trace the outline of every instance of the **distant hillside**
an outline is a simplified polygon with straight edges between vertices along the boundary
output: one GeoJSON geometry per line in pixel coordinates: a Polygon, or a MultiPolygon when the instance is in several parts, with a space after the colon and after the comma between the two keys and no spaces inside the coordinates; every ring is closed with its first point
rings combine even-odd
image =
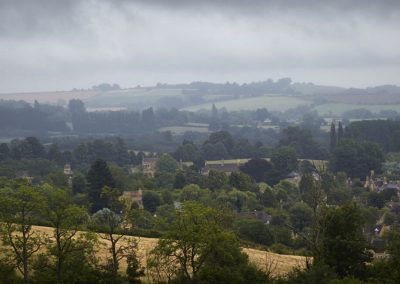
{"type": "Polygon", "coordinates": [[[116,84],[101,84],[89,90],[78,90],[55,92],[0,94],[0,100],[24,100],[31,103],[35,101],[62,105],[66,105],[70,99],[77,98],[83,100],[87,108],[92,110],[123,109],[144,109],[150,107],[158,108],[162,107],[183,109],[189,111],[195,111],[203,109],[211,109],[213,103],[219,108],[225,107],[229,110],[236,110],[264,108],[274,111],[282,111],[300,106],[310,106],[318,111],[324,110],[323,114],[329,113],[328,109],[333,108],[332,115],[339,115],[346,110],[364,108],[373,110],[400,110],[400,87],[392,85],[379,86],[362,89],[315,85],[311,83],[293,83],[290,78],[283,78],[275,81],[270,79],[263,81],[240,84],[227,82],[227,83],[194,82],[187,84],[157,84],[156,86],[122,89],[116,84]],[[376,105],[383,105],[383,107],[370,107],[376,105]]]}

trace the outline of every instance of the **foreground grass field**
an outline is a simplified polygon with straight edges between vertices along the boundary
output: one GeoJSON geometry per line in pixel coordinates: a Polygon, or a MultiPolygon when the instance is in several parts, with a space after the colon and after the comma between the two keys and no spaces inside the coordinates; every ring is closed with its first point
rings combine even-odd
{"type": "MultiPolygon", "coordinates": [[[[250,261],[257,265],[260,269],[270,269],[272,271],[272,275],[277,276],[284,276],[294,268],[299,267],[305,267],[306,257],[293,255],[284,255],[251,248],[243,248],[243,250],[249,257],[250,261]]],[[[129,238],[134,238],[138,240],[139,248],[139,257],[143,266],[145,266],[148,253],[156,246],[158,240],[157,238],[133,237],[126,237],[129,238]]],[[[34,230],[38,232],[43,233],[51,237],[53,233],[53,229],[49,227],[34,226],[34,230]]],[[[102,240],[105,246],[98,249],[99,251],[100,257],[105,258],[110,256],[107,250],[107,242],[102,240]]],[[[127,265],[123,260],[120,264],[120,270],[125,272],[127,265]]],[[[120,245],[124,245],[126,243],[121,241],[120,245]]]]}

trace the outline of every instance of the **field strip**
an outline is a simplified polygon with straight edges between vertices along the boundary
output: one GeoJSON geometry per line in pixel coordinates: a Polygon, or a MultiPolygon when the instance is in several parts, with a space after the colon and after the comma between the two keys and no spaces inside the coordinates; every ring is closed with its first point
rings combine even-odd
{"type": "MultiPolygon", "coordinates": [[[[293,255],[284,255],[251,248],[243,248],[243,250],[249,257],[250,261],[257,265],[261,269],[266,269],[266,267],[272,267],[272,275],[277,276],[282,276],[286,274],[296,267],[305,267],[306,257],[293,255]]],[[[134,238],[138,240],[139,248],[138,255],[143,266],[146,264],[146,257],[152,249],[156,246],[158,239],[156,238],[137,237],[127,236],[127,238],[134,238]]],[[[33,229],[39,232],[44,233],[49,236],[52,236],[53,230],[49,227],[34,226],[33,229]]],[[[110,256],[110,255],[106,247],[99,248],[99,254],[100,258],[105,258],[110,256]]],[[[120,266],[120,271],[125,271],[127,265],[125,261],[121,261],[120,266]]],[[[106,246],[108,241],[101,240],[106,246]]],[[[121,245],[126,244],[126,241],[121,241],[121,245]]]]}

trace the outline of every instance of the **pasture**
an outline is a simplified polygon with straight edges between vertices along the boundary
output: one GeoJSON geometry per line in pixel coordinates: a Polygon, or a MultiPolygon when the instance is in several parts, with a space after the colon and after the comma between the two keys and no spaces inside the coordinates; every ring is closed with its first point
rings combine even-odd
{"type": "Polygon", "coordinates": [[[374,113],[378,113],[383,110],[392,110],[400,112],[400,104],[377,104],[373,105],[367,104],[359,104],[339,103],[326,103],[328,104],[323,104],[315,107],[314,109],[320,114],[318,115],[327,116],[341,116],[345,112],[350,110],[359,109],[365,109],[370,111],[374,113]]]}
{"type": "Polygon", "coordinates": [[[208,133],[210,132],[208,128],[208,124],[198,123],[187,123],[185,124],[180,126],[176,126],[162,127],[157,130],[160,132],[164,132],[169,131],[173,134],[178,135],[182,135],[186,132],[191,132],[208,133]]]}
{"type": "Polygon", "coordinates": [[[172,134],[177,135],[182,135],[187,132],[194,132],[205,133],[209,133],[208,127],[202,127],[184,126],[173,126],[169,127],[163,127],[158,129],[159,132],[163,132],[170,131],[172,134]]]}
{"type": "Polygon", "coordinates": [[[297,98],[280,95],[264,95],[266,96],[247,98],[242,98],[230,100],[220,101],[218,102],[201,104],[188,107],[182,108],[182,110],[191,111],[196,111],[204,109],[209,110],[211,109],[213,104],[218,108],[225,108],[230,111],[251,110],[255,110],[261,108],[265,108],[271,111],[283,111],[303,105],[308,105],[312,102],[297,98]]]}
{"type": "Polygon", "coordinates": [[[36,92],[0,94],[0,100],[17,100],[15,101],[23,100],[27,102],[32,103],[36,100],[40,103],[50,103],[55,104],[61,102],[66,103],[70,100],[79,98],[80,99],[85,100],[96,95],[98,92],[90,91],[62,91],[58,92],[36,92]]]}
{"type": "MultiPolygon", "coordinates": [[[[215,164],[223,164],[221,163],[228,164],[235,164],[242,165],[248,162],[251,159],[231,159],[229,160],[212,160],[206,161],[206,164],[210,165],[215,164]]],[[[299,161],[307,160],[311,162],[318,170],[321,170],[326,169],[328,162],[329,161],[323,160],[317,160],[303,159],[299,159],[299,161]]],[[[270,161],[270,158],[264,158],[265,160],[270,161]]]]}
{"type": "Polygon", "coordinates": [[[100,93],[95,96],[90,97],[84,100],[85,104],[90,107],[133,107],[142,108],[150,106],[158,100],[163,98],[174,97],[182,97],[183,95],[181,89],[162,89],[158,88],[154,89],[150,88],[139,88],[135,89],[128,89],[103,92],[100,93]]]}
{"type": "Polygon", "coordinates": [[[23,100],[32,103],[36,100],[40,103],[49,103],[56,104],[60,102],[67,103],[72,99],[80,99],[84,101],[87,107],[96,108],[126,107],[126,104],[143,104],[144,101],[149,101],[149,103],[164,97],[170,97],[183,96],[181,89],[144,88],[143,88],[135,88],[131,89],[125,89],[101,92],[102,91],[83,90],[85,91],[70,91],[36,92],[0,94],[0,100],[23,100]]]}

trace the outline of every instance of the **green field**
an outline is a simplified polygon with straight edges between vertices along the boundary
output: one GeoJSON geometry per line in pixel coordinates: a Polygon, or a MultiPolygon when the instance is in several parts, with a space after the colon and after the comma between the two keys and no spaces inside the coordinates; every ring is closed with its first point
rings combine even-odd
{"type": "MultiPolygon", "coordinates": [[[[209,160],[205,162],[210,165],[213,164],[223,164],[221,163],[228,164],[237,164],[242,165],[248,162],[251,159],[231,159],[227,160],[209,160]]],[[[309,161],[319,170],[325,169],[327,166],[328,161],[324,160],[317,160],[303,159],[299,159],[299,161],[307,160],[309,161]]],[[[264,158],[265,160],[270,161],[270,158],[264,158]]]]}
{"type": "Polygon", "coordinates": [[[182,97],[183,95],[181,89],[149,89],[141,88],[139,89],[130,89],[113,91],[101,93],[95,96],[85,99],[84,101],[86,105],[93,108],[104,107],[122,107],[138,105],[141,107],[146,107],[157,101],[158,99],[168,97],[182,97]]]}
{"type": "Polygon", "coordinates": [[[159,132],[164,132],[169,131],[173,134],[177,135],[181,135],[185,133],[190,131],[193,132],[205,133],[209,133],[208,127],[204,127],[188,126],[172,126],[170,127],[163,127],[158,129],[159,132]]]}
{"type": "Polygon", "coordinates": [[[0,137],[0,143],[10,143],[13,139],[17,139],[15,138],[10,138],[4,137],[0,137]]]}
{"type": "Polygon", "coordinates": [[[366,109],[374,113],[378,113],[382,110],[392,110],[400,112],[400,104],[374,105],[351,104],[335,103],[330,103],[326,104],[320,105],[314,108],[320,115],[327,116],[339,116],[343,114],[343,112],[356,109],[366,109]]]}
{"type": "MultiPolygon", "coordinates": [[[[214,103],[217,108],[225,108],[232,111],[247,110],[255,110],[261,108],[265,108],[269,110],[276,111],[284,111],[288,109],[297,107],[301,105],[309,105],[311,101],[308,101],[292,97],[280,95],[272,96],[267,94],[266,96],[250,98],[245,98],[230,100],[223,101],[214,103]]],[[[202,104],[188,107],[181,109],[188,111],[197,111],[203,109],[211,109],[213,103],[202,104]]]]}

